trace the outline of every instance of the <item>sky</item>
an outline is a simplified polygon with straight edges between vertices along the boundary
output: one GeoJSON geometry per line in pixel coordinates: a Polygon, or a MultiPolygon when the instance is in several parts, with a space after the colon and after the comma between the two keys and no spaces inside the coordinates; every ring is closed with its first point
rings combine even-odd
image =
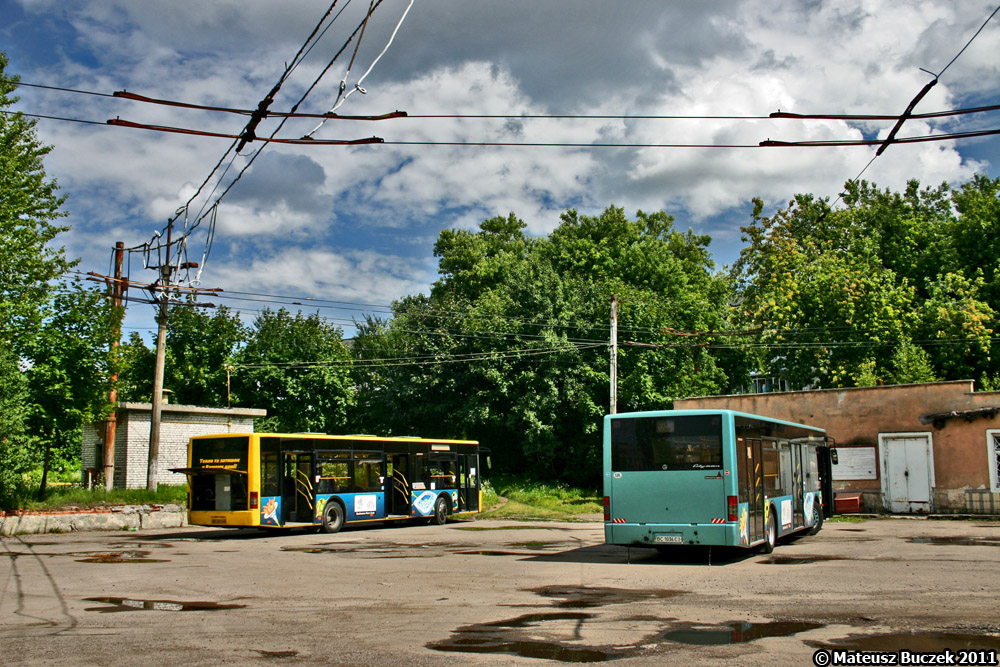
{"type": "MultiPolygon", "coordinates": [[[[133,249],[153,239],[185,203],[175,230],[188,226],[187,258],[201,267],[185,276],[189,283],[225,291],[204,299],[233,306],[249,318],[265,305],[319,313],[352,335],[352,322],[369,314],[385,316],[392,300],[428,291],[438,277],[433,245],[443,228],[475,229],[483,219],[515,213],[535,236],[550,233],[568,208],[593,216],[610,206],[673,214],[678,229],[711,236],[710,249],[719,271],[737,259],[755,197],[772,213],[800,192],[836,200],[845,182],[856,177],[899,191],[912,178],[925,185],[960,184],[978,173],[1000,176],[1000,138],[993,136],[891,146],[874,162],[875,147],[760,148],[758,142],[884,139],[893,122],[766,119],[775,110],[807,114],[899,114],[936,74],[939,81],[913,110],[922,113],[1000,104],[1000,14],[986,24],[998,0],[752,0],[720,2],[569,0],[415,0],[382,0],[357,38],[334,60],[372,3],[339,0],[332,16],[342,12],[300,61],[295,56],[329,7],[329,1],[201,0],[0,0],[0,46],[21,82],[84,92],[21,86],[16,111],[71,120],[39,119],[35,130],[52,149],[44,164],[65,195],[68,231],[58,238],[83,271],[108,274],[115,241],[133,249]],[[366,116],[405,110],[408,118],[328,121],[311,136],[317,140],[384,139],[370,146],[249,144],[238,156],[229,151],[233,140],[106,125],[107,119],[239,135],[247,116],[164,106],[108,96],[115,91],[199,105],[253,110],[292,65],[269,109],[316,114],[333,108],[344,76],[348,95],[336,113],[366,116]],[[699,116],[695,119],[653,119],[640,116],[699,116]],[[203,216],[224,190],[214,216],[203,216]]],[[[899,137],[999,129],[1000,111],[905,122],[899,137]]],[[[125,323],[148,339],[154,326],[154,306],[132,302],[125,323]]],[[[158,277],[139,252],[127,253],[130,279],[149,283],[158,277]]],[[[297,140],[318,125],[316,119],[289,119],[275,136],[297,140]]],[[[281,121],[267,117],[257,127],[257,137],[271,136],[281,121]]]]}

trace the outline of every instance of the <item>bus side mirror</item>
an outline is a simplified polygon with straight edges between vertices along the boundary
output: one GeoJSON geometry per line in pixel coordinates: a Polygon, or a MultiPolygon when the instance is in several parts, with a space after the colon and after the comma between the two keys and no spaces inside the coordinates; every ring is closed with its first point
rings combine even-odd
{"type": "Polygon", "coordinates": [[[492,468],[491,457],[487,455],[486,460],[486,464],[487,470],[491,470],[492,468]]]}
{"type": "Polygon", "coordinates": [[[838,464],[838,453],[836,449],[831,449],[831,463],[835,465],[838,464]]]}

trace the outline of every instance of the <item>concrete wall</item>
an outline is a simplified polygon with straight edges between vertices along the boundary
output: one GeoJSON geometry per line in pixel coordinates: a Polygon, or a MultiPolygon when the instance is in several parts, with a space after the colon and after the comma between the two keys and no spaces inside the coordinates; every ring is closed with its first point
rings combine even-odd
{"type": "Polygon", "coordinates": [[[972,380],[909,385],[691,398],[674,401],[674,409],[712,408],[737,410],[822,427],[835,439],[838,449],[875,448],[875,478],[835,482],[835,489],[865,491],[866,508],[881,511],[883,480],[879,434],[929,433],[933,450],[934,489],[933,512],[970,512],[972,497],[1000,508],[1000,497],[991,486],[990,467],[997,465],[989,449],[987,430],[1000,428],[1000,418],[994,418],[989,409],[972,415],[970,411],[1000,407],[1000,392],[973,392],[972,380]],[[952,412],[965,414],[941,417],[952,412]]]}
{"type": "MultiPolygon", "coordinates": [[[[254,418],[266,416],[266,410],[243,408],[209,408],[194,406],[168,404],[162,406],[157,484],[186,484],[186,475],[169,472],[169,468],[187,467],[187,448],[189,439],[194,436],[224,433],[250,433],[254,431],[254,418]]],[[[117,412],[117,425],[115,441],[114,488],[145,488],[147,484],[148,452],[150,429],[151,406],[147,403],[122,403],[117,412]]],[[[83,435],[81,457],[83,473],[82,483],[87,484],[87,468],[100,469],[103,464],[103,448],[104,424],[85,426],[83,435]]]]}

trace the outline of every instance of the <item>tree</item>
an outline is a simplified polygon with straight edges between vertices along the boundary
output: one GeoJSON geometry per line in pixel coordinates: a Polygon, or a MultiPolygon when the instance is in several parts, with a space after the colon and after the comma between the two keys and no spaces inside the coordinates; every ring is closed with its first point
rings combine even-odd
{"type": "Polygon", "coordinates": [[[910,314],[914,296],[913,289],[882,262],[876,242],[851,211],[832,211],[826,201],[798,194],[788,206],[770,218],[761,216],[763,203],[756,199],[752,225],[742,228],[747,245],[732,268],[738,313],[747,328],[761,328],[758,370],[782,377],[798,388],[818,384],[825,387],[855,386],[868,361],[880,368],[889,368],[893,346],[906,339],[914,321],[910,314]]]}
{"type": "Polygon", "coordinates": [[[29,414],[27,380],[18,365],[18,359],[10,349],[0,345],[0,509],[11,509],[20,493],[23,485],[23,475],[30,470],[31,462],[29,453],[31,444],[26,431],[27,422],[29,414]]]}
{"type": "Polygon", "coordinates": [[[620,328],[638,345],[624,348],[620,357],[620,404],[629,409],[664,407],[692,387],[710,393],[727,383],[709,350],[677,334],[717,330],[725,324],[727,289],[725,277],[715,275],[707,250],[708,238],[674,230],[672,217],[662,212],[627,218],[623,210],[612,205],[598,216],[583,216],[567,210],[559,227],[546,237],[528,237],[525,223],[512,214],[483,221],[477,231],[445,230],[435,246],[440,276],[428,296],[410,297],[394,304],[392,321],[369,321],[360,326],[355,352],[359,369],[380,359],[394,359],[365,373],[365,382],[359,382],[359,403],[388,433],[476,438],[490,447],[499,470],[594,486],[599,481],[602,419],[609,406],[608,318],[612,294],[621,300],[620,328]]]}
{"type": "MultiPolygon", "coordinates": [[[[63,249],[51,243],[59,233],[69,228],[54,223],[66,214],[59,209],[65,199],[58,195],[56,180],[47,178],[43,165],[43,158],[52,148],[38,142],[35,132],[35,120],[29,120],[19,113],[0,113],[0,346],[11,346],[20,352],[26,340],[33,337],[43,315],[42,306],[52,294],[52,281],[72,266],[63,249]]],[[[0,112],[9,109],[19,98],[11,96],[17,85],[18,77],[8,77],[4,71],[8,62],[7,56],[0,51],[0,112]]]]}
{"type": "Polygon", "coordinates": [[[227,378],[227,367],[231,366],[236,350],[246,339],[246,330],[238,316],[225,306],[220,306],[209,314],[199,308],[192,299],[181,305],[176,305],[170,310],[166,342],[165,386],[173,391],[175,402],[182,404],[218,407],[228,406],[231,402],[227,378]]]}
{"type": "Polygon", "coordinates": [[[347,412],[353,401],[354,392],[350,380],[351,354],[342,342],[342,330],[325,322],[316,314],[305,316],[300,312],[293,316],[284,309],[273,311],[266,309],[254,321],[248,341],[236,356],[233,375],[233,392],[242,406],[265,408],[269,414],[257,423],[258,430],[280,432],[338,432],[347,425],[347,412]]]}
{"type": "Polygon", "coordinates": [[[110,343],[117,330],[116,319],[121,314],[115,312],[101,292],[85,288],[76,281],[65,285],[57,292],[36,336],[32,340],[26,351],[29,366],[26,372],[30,389],[31,414],[29,421],[41,452],[42,472],[39,495],[44,495],[48,473],[54,462],[69,462],[79,459],[81,428],[109,414],[108,392],[110,388],[111,362],[110,343]]]}

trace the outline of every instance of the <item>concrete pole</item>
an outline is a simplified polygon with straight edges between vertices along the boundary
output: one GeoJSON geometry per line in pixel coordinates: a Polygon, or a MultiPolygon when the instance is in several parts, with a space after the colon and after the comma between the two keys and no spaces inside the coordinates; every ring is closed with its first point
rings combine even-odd
{"type": "Polygon", "coordinates": [[[617,299],[616,295],[612,295],[611,309],[610,354],[610,414],[617,414],[617,377],[618,355],[618,328],[617,299]]]}

